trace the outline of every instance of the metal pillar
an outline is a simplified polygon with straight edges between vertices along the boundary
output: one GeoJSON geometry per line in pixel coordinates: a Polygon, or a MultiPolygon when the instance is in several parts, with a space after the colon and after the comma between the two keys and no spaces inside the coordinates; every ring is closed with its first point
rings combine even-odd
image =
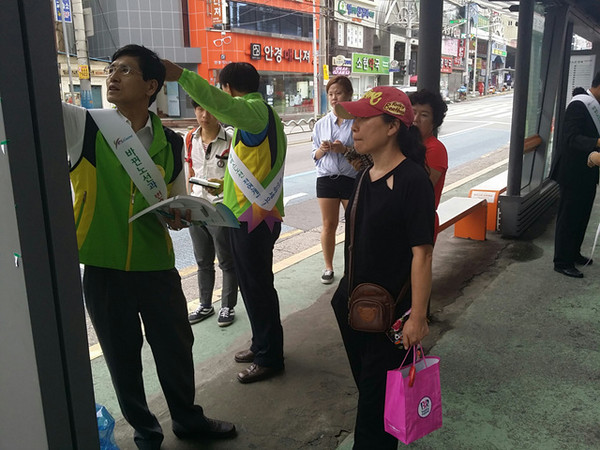
{"type": "Polygon", "coordinates": [[[514,94],[508,169],[507,196],[520,196],[523,161],[523,150],[525,134],[530,67],[533,22],[534,0],[522,0],[519,5],[519,22],[518,37],[519,47],[516,57],[516,67],[514,85],[514,94]]]}
{"type": "Polygon", "coordinates": [[[418,84],[418,89],[427,89],[433,92],[439,92],[440,86],[440,68],[441,48],[442,32],[443,0],[422,0],[420,3],[420,9],[419,26],[420,30],[419,37],[419,57],[417,62],[418,84]]]}
{"type": "Polygon", "coordinates": [[[73,20],[75,35],[75,40],[78,63],[78,74],[80,85],[80,90],[81,106],[89,109],[94,107],[93,103],[91,85],[87,46],[87,42],[82,3],[82,0],[72,0],[72,6],[73,20]]]}
{"type": "Polygon", "coordinates": [[[0,91],[4,130],[0,130],[0,200],[5,210],[0,217],[0,285],[3,289],[0,295],[0,365],[2,369],[0,377],[0,448],[98,450],[98,432],[95,414],[93,388],[83,304],[61,110],[52,9],[53,3],[34,0],[4,0],[0,9],[0,44],[5,60],[10,62],[10,69],[0,70],[0,91]]]}

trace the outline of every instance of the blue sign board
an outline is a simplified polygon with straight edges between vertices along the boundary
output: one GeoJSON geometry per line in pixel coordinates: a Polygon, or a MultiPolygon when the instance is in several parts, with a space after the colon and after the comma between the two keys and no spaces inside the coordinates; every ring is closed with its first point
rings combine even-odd
{"type": "MultiPolygon", "coordinates": [[[[63,6],[62,5],[63,10],[62,12],[64,15],[64,22],[72,23],[72,19],[71,8],[70,0],[62,0],[63,6]]],[[[55,16],[57,21],[63,21],[63,17],[61,15],[60,0],[55,0],[55,16]]]]}

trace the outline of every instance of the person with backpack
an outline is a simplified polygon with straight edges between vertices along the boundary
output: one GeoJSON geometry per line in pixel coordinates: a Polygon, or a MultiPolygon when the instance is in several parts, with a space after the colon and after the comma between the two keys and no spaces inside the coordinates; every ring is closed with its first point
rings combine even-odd
{"type": "MultiPolygon", "coordinates": [[[[234,308],[237,303],[238,284],[236,275],[228,229],[221,227],[199,224],[193,224],[189,229],[196,261],[198,266],[199,307],[187,316],[190,324],[194,324],[214,315],[212,300],[215,281],[215,271],[214,262],[216,253],[223,276],[221,299],[221,306],[217,320],[219,327],[231,326],[235,318],[234,308]]],[[[186,179],[193,177],[220,184],[219,187],[211,187],[188,183],[188,190],[191,195],[203,198],[212,203],[223,202],[223,183],[233,131],[232,129],[223,127],[213,115],[192,100],[198,127],[188,132],[185,138],[186,150],[186,179]]]]}

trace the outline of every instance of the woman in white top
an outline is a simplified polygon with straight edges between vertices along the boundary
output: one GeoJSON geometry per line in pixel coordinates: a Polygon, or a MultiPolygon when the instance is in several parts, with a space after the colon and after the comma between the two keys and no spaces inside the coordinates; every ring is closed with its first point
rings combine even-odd
{"type": "Polygon", "coordinates": [[[340,118],[334,112],[335,105],[340,102],[352,100],[353,88],[350,79],[344,76],[337,76],[330,79],[326,87],[327,94],[332,110],[315,124],[313,132],[313,147],[312,156],[315,162],[317,174],[316,192],[322,216],[323,225],[321,235],[321,243],[325,266],[320,281],[325,284],[331,284],[334,278],[333,259],[335,248],[335,234],[339,220],[339,208],[341,203],[345,210],[352,191],[357,172],[344,155],[352,149],[353,143],[351,127],[353,121],[340,118]]]}

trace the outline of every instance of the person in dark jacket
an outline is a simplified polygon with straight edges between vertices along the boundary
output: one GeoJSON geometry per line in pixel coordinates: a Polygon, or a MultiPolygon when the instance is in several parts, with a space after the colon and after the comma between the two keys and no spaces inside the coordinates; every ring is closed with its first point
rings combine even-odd
{"type": "Polygon", "coordinates": [[[556,156],[556,160],[551,172],[551,178],[558,182],[560,189],[560,199],[555,232],[554,270],[569,277],[582,278],[584,274],[575,265],[589,265],[594,261],[581,255],[581,247],[589,220],[599,178],[600,150],[600,71],[593,79],[591,88],[584,94],[575,95],[569,104],[565,113],[561,140],[556,156]]]}

